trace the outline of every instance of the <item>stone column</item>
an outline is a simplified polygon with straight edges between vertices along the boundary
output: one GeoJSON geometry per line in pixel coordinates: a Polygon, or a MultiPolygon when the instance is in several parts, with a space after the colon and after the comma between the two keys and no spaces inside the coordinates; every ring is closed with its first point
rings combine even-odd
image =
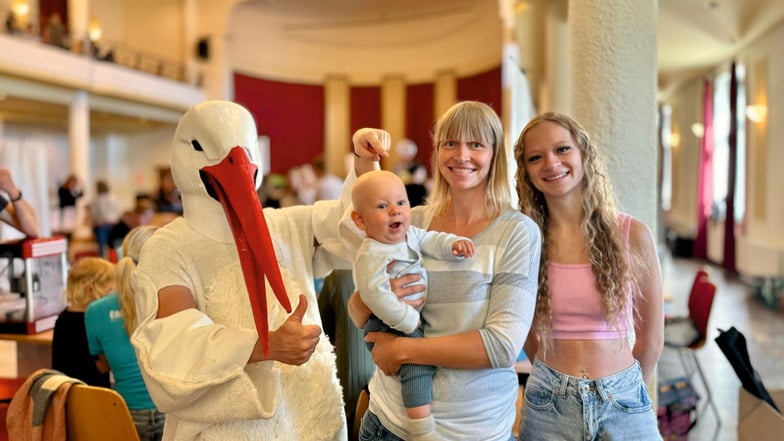
{"type": "Polygon", "coordinates": [[[350,118],[350,86],[346,77],[342,76],[330,76],[326,79],[324,88],[325,98],[324,158],[327,171],[343,178],[348,170],[344,170],[345,156],[351,147],[350,118]]]}
{"type": "Polygon", "coordinates": [[[89,150],[90,140],[90,119],[89,96],[87,91],[81,90],[76,92],[70,106],[69,115],[69,164],[70,172],[76,175],[81,182],[85,195],[76,203],[75,224],[73,234],[77,236],[84,234],[90,235],[89,228],[83,231],[78,227],[84,225],[85,205],[84,201],[92,197],[92,178],[90,174],[90,154],[89,150]]]}
{"type": "Polygon", "coordinates": [[[449,109],[449,108],[457,102],[457,80],[455,72],[451,70],[446,70],[437,72],[434,87],[433,121],[434,121],[449,109]]]}
{"type": "Polygon", "coordinates": [[[656,183],[657,143],[656,138],[657,0],[615,1],[608,7],[605,2],[582,0],[569,2],[568,10],[573,116],[584,125],[607,161],[608,172],[618,198],[620,209],[636,217],[656,231],[657,194],[656,183]]]}
{"type": "Polygon", "coordinates": [[[382,128],[390,133],[391,141],[391,146],[388,157],[382,162],[382,168],[389,170],[393,170],[396,165],[401,161],[394,147],[398,142],[406,136],[406,84],[404,78],[398,75],[383,77],[381,91],[381,116],[382,128]]]}

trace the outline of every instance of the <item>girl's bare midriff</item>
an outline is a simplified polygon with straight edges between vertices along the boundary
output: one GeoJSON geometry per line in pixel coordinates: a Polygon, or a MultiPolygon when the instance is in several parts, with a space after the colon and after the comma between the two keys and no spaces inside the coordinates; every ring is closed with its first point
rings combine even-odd
{"type": "Polygon", "coordinates": [[[588,378],[593,379],[608,376],[630,367],[635,362],[632,353],[629,349],[629,343],[627,339],[616,339],[614,340],[552,340],[551,348],[544,355],[544,348],[540,346],[537,357],[553,369],[560,372],[571,376],[588,378]]]}

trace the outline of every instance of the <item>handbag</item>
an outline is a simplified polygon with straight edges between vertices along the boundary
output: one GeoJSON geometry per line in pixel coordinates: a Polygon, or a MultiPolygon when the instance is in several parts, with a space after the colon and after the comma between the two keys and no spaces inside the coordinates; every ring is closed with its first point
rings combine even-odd
{"type": "Polygon", "coordinates": [[[659,393],[659,402],[657,414],[660,433],[665,441],[687,441],[689,432],[697,423],[697,404],[700,398],[688,379],[684,377],[679,377],[661,384],[658,389],[659,393]]]}

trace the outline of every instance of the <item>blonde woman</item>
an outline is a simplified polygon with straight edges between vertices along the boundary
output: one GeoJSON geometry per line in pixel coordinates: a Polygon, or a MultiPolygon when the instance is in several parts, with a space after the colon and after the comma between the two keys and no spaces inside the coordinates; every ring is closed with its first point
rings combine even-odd
{"type": "Polygon", "coordinates": [[[110,387],[109,371],[99,370],[94,357],[89,353],[85,325],[85,311],[92,302],[106,295],[114,289],[114,264],[102,258],[89,257],[78,260],[68,272],[66,292],[68,306],[57,318],[53,332],[52,353],[52,368],[72,377],[94,386],[110,387]]]}
{"type": "Polygon", "coordinates": [[[115,380],[114,387],[124,398],[129,408],[141,441],[157,441],[162,438],[165,415],[158,411],[149,394],[142,377],[134,350],[130,342],[130,335],[136,327],[137,320],[134,302],[134,291],[131,281],[143,245],[158,228],[151,226],[141,226],[131,230],[125,238],[122,245],[122,259],[116,264],[116,292],[100,299],[89,305],[85,314],[85,322],[87,330],[87,338],[91,355],[98,358],[107,369],[112,371],[115,380]]]}
{"type": "Polygon", "coordinates": [[[525,403],[520,434],[520,440],[582,439],[661,439],[646,385],[651,381],[663,346],[663,318],[661,276],[654,242],[648,226],[615,209],[612,191],[597,150],[583,127],[570,117],[556,113],[545,113],[531,120],[523,130],[515,146],[515,154],[518,162],[517,185],[522,212],[535,220],[542,230],[543,238],[537,304],[534,325],[525,344],[525,350],[534,365],[525,389],[525,403]]]}
{"type": "MultiPolygon", "coordinates": [[[[360,441],[397,441],[412,438],[402,397],[400,379],[395,375],[403,363],[437,366],[433,382],[432,425],[436,439],[457,440],[509,441],[512,437],[518,382],[513,366],[528,333],[533,318],[541,241],[539,230],[531,219],[523,215],[513,206],[507,172],[506,151],[500,118],[489,105],[475,101],[456,103],[437,121],[433,135],[434,151],[432,157],[434,187],[426,205],[411,209],[411,224],[427,230],[450,233],[471,238],[476,252],[471,259],[449,263],[426,257],[423,261],[428,279],[428,300],[421,312],[425,338],[398,337],[388,333],[370,332],[366,340],[374,343],[373,358],[378,368],[371,380],[369,409],[361,421],[360,441]]],[[[391,289],[401,298],[425,291],[417,274],[390,280],[391,289]]],[[[357,294],[350,298],[348,309],[355,324],[363,327],[372,313],[357,294]]],[[[407,302],[416,308],[425,301],[420,299],[407,302]]]]}

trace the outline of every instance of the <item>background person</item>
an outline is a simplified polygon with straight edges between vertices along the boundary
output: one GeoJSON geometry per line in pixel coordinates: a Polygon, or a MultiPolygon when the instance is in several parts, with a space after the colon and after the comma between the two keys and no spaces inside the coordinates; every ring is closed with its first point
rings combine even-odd
{"type": "Polygon", "coordinates": [[[656,416],[646,386],[652,379],[663,347],[663,307],[660,267],[652,235],[644,224],[616,210],[612,190],[597,149],[582,126],[567,115],[547,112],[532,119],[523,130],[515,146],[515,156],[518,162],[517,185],[522,212],[532,217],[543,230],[543,246],[535,321],[525,345],[525,350],[534,367],[526,384],[520,435],[520,440],[537,440],[597,438],[628,439],[660,439],[656,416]]]}
{"type": "Polygon", "coordinates": [[[68,273],[66,291],[68,306],[58,317],[53,330],[52,351],[52,368],[92,386],[110,387],[110,378],[107,367],[98,367],[96,360],[90,353],[88,346],[85,323],[85,311],[90,303],[110,293],[114,288],[114,264],[102,258],[94,257],[86,257],[77,261],[68,273]]]}
{"type": "Polygon", "coordinates": [[[0,191],[4,192],[5,196],[0,195],[0,220],[13,227],[29,237],[38,237],[40,234],[40,228],[33,209],[30,205],[23,197],[23,195],[14,182],[13,177],[9,169],[4,168],[0,168],[0,191]]]}
{"type": "Polygon", "coordinates": [[[150,224],[155,214],[154,210],[155,206],[149,199],[139,199],[136,203],[132,211],[127,212],[114,224],[109,233],[108,240],[109,247],[116,249],[120,248],[126,235],[134,228],[150,224]]]}
{"type": "Polygon", "coordinates": [[[119,212],[116,200],[110,191],[108,184],[102,180],[96,181],[96,196],[89,206],[90,215],[92,222],[93,231],[98,248],[99,256],[106,258],[108,257],[109,236],[113,228],[119,219],[119,212]]]}
{"type": "Polygon", "coordinates": [[[151,226],[142,226],[133,229],[124,239],[122,250],[123,257],[117,264],[115,270],[115,279],[116,291],[91,303],[86,309],[84,317],[87,338],[90,354],[98,359],[97,368],[111,371],[114,379],[113,387],[123,398],[127,404],[141,441],[158,441],[162,439],[165,415],[158,411],[148,392],[142,377],[134,349],[130,342],[130,335],[136,327],[135,295],[131,280],[143,245],[158,228],[151,226]]]}

